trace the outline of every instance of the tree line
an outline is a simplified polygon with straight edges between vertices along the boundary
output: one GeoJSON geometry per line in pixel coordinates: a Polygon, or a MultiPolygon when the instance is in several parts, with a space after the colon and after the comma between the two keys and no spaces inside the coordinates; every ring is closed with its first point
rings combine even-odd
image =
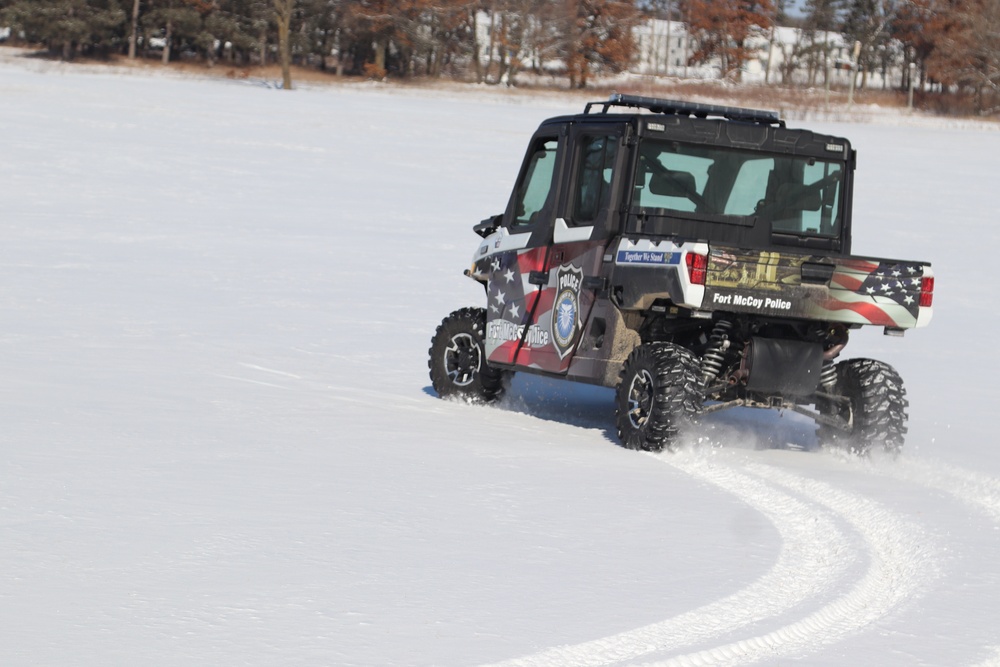
{"type": "Polygon", "coordinates": [[[975,110],[980,113],[996,113],[1000,83],[1000,0],[808,0],[802,26],[806,31],[826,30],[842,33],[856,49],[856,66],[863,73],[885,68],[887,59],[896,58],[903,64],[902,87],[907,87],[914,83],[919,90],[933,89],[942,95],[967,95],[973,97],[975,110]]]}
{"type": "Polygon", "coordinates": [[[830,42],[807,37],[839,32],[857,50],[850,60],[864,87],[864,73],[886,68],[888,62],[903,63],[904,88],[914,76],[919,89],[974,96],[979,112],[994,112],[1000,84],[1000,0],[807,0],[796,16],[789,14],[784,0],[0,0],[0,26],[64,59],[123,55],[171,60],[188,59],[241,66],[281,63],[290,88],[289,64],[372,78],[449,77],[488,83],[513,83],[521,72],[538,72],[554,63],[572,87],[584,87],[595,76],[627,70],[637,54],[633,28],[651,17],[681,22],[696,46],[688,56],[692,64],[717,62],[722,76],[736,77],[750,54],[752,40],[766,39],[776,26],[795,26],[806,36],[786,58],[785,66],[810,71],[810,83],[829,62],[830,42]]]}

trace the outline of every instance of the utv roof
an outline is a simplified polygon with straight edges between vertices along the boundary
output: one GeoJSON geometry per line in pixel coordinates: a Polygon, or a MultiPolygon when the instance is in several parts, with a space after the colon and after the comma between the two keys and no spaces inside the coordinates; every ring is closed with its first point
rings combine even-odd
{"type": "Polygon", "coordinates": [[[612,107],[622,107],[643,109],[655,114],[660,114],[701,118],[714,117],[732,121],[782,127],[786,127],[778,112],[671,100],[613,93],[607,101],[587,103],[583,114],[590,114],[593,106],[603,106],[601,114],[607,114],[612,107]]]}

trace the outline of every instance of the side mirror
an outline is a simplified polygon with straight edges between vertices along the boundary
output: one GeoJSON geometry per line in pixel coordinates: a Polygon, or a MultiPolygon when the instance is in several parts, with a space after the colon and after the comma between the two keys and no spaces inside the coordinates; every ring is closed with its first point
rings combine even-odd
{"type": "Polygon", "coordinates": [[[482,221],[474,226],[473,229],[475,233],[484,238],[488,237],[498,229],[502,221],[503,216],[502,214],[498,214],[482,221]]]}

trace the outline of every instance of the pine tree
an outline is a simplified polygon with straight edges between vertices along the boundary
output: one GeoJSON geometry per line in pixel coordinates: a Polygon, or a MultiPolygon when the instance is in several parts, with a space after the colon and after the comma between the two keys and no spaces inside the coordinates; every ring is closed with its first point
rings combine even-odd
{"type": "MultiPolygon", "coordinates": [[[[884,64],[884,57],[891,48],[891,26],[895,16],[895,7],[887,0],[850,0],[847,9],[843,24],[843,33],[850,45],[857,43],[861,47],[855,65],[862,70],[862,79],[859,85],[863,88],[866,84],[868,73],[884,64]]],[[[857,70],[852,70],[851,75],[857,77],[857,70]]]]}
{"type": "Polygon", "coordinates": [[[0,17],[5,23],[25,34],[27,41],[45,44],[49,51],[60,54],[63,59],[70,60],[82,53],[99,55],[109,53],[124,44],[125,36],[126,15],[117,0],[18,0],[3,9],[0,17]]]}

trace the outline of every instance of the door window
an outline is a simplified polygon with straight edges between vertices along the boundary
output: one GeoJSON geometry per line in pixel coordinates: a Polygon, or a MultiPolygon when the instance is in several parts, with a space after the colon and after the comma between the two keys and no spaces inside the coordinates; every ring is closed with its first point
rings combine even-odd
{"type": "Polygon", "coordinates": [[[528,166],[523,179],[517,190],[513,223],[513,227],[525,227],[533,224],[536,220],[538,214],[545,206],[549,199],[552,189],[553,176],[556,162],[558,141],[553,138],[540,141],[530,156],[528,166]]]}
{"type": "Polygon", "coordinates": [[[586,224],[594,221],[602,211],[606,209],[610,200],[613,171],[619,144],[617,136],[584,136],[581,142],[580,160],[575,183],[575,200],[573,210],[573,222],[577,224],[586,224]]]}

